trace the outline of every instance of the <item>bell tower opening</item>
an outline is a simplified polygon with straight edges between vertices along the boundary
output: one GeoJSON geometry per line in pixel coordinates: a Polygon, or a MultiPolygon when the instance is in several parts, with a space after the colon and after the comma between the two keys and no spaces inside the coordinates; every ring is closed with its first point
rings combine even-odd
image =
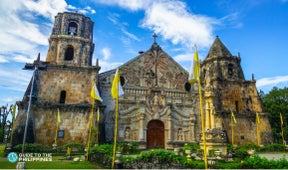
{"type": "Polygon", "coordinates": [[[78,29],[78,25],[77,22],[73,21],[70,21],[68,25],[68,30],[67,31],[68,35],[76,36],[77,34],[78,29]]]}
{"type": "Polygon", "coordinates": [[[65,53],[64,59],[65,61],[69,61],[73,60],[74,56],[74,47],[72,45],[68,45],[70,46],[67,46],[65,53]]]}

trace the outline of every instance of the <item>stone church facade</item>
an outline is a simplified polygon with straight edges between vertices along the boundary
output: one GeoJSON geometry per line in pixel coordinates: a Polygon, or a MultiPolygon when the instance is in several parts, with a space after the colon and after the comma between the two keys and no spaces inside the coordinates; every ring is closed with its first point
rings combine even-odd
{"type": "MultiPolygon", "coordinates": [[[[96,83],[104,102],[96,102],[94,110],[100,109],[101,116],[99,130],[99,143],[108,143],[113,141],[113,137],[115,117],[115,101],[111,96],[110,91],[116,68],[99,74],[100,67],[97,62],[96,66],[92,66],[92,57],[94,49],[93,36],[93,21],[84,15],[76,13],[65,12],[57,14],[49,42],[49,49],[46,57],[46,61],[41,63],[48,69],[35,71],[31,110],[27,135],[27,142],[32,142],[52,145],[56,134],[57,136],[57,143],[61,145],[71,142],[87,143],[89,128],[89,118],[91,113],[93,100],[90,96],[91,87],[96,83]],[[61,114],[61,121],[58,132],[55,131],[58,109],[61,114]]],[[[167,54],[156,41],[156,35],[150,49],[149,49],[119,67],[124,93],[119,99],[119,116],[118,141],[129,142],[139,142],[141,149],[158,148],[171,149],[192,142],[200,142],[201,127],[198,90],[196,85],[185,89],[188,77],[188,72],[167,54]]],[[[268,113],[264,112],[256,87],[254,77],[251,81],[245,80],[240,63],[240,56],[233,56],[217,36],[206,58],[201,64],[201,79],[206,127],[206,133],[217,128],[227,136],[227,143],[231,143],[230,116],[232,110],[237,118],[237,129],[235,126],[235,144],[252,143],[257,143],[255,117],[258,112],[261,118],[261,144],[267,144],[272,142],[271,128],[268,119],[268,113]]],[[[30,90],[32,85],[32,78],[22,101],[17,102],[18,108],[18,115],[16,119],[13,144],[22,143],[30,90]]]]}

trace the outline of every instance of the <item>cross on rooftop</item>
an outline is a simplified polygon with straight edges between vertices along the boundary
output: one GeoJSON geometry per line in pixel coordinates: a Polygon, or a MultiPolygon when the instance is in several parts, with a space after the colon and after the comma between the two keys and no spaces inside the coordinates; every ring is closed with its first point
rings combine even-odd
{"type": "Polygon", "coordinates": [[[157,36],[155,32],[153,35],[154,40],[154,44],[157,44],[156,40],[157,36]]]}

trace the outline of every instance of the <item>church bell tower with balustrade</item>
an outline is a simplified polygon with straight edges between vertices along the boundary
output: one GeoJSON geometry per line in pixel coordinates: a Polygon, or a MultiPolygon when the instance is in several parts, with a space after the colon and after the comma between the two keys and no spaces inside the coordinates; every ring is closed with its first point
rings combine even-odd
{"type": "Polygon", "coordinates": [[[92,59],[92,55],[94,50],[93,35],[93,27],[94,23],[90,18],[85,16],[81,14],[76,13],[64,12],[65,13],[60,13],[55,17],[55,21],[51,35],[49,39],[49,44],[50,44],[48,52],[46,59],[47,62],[51,62],[59,64],[63,64],[79,66],[91,66],[92,59]]]}

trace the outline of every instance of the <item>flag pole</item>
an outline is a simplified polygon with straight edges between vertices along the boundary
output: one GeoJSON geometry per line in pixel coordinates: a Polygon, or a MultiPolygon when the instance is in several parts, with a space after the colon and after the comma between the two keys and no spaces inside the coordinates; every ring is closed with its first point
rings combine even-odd
{"type": "Polygon", "coordinates": [[[86,156],[86,160],[88,161],[89,152],[90,148],[91,137],[93,124],[92,125],[92,121],[94,116],[94,102],[95,102],[93,97],[92,106],[91,113],[89,123],[89,132],[87,145],[86,156]]]}
{"type": "Polygon", "coordinates": [[[205,129],[205,125],[203,111],[202,97],[202,93],[200,81],[200,75],[198,78],[198,87],[200,102],[200,115],[201,119],[202,133],[203,137],[204,149],[204,157],[205,169],[208,169],[207,156],[206,140],[205,129]]]}
{"type": "Polygon", "coordinates": [[[285,147],[284,133],[283,128],[283,118],[281,112],[280,114],[280,120],[281,130],[282,142],[285,147]]]}
{"type": "Polygon", "coordinates": [[[11,129],[12,127],[11,131],[10,138],[10,142],[12,145],[12,141],[14,130],[14,125],[16,110],[16,102],[15,105],[12,106],[12,126],[11,129]]]}
{"type": "Polygon", "coordinates": [[[234,123],[232,114],[233,114],[232,112],[231,117],[231,140],[232,138],[231,143],[233,147],[234,145],[234,123]]]}
{"type": "Polygon", "coordinates": [[[114,144],[113,149],[112,164],[112,169],[114,169],[114,166],[116,165],[114,165],[116,154],[117,141],[118,127],[118,108],[119,110],[118,105],[119,101],[118,100],[119,98],[118,93],[115,100],[115,121],[114,136],[114,144]]]}
{"type": "Polygon", "coordinates": [[[257,141],[258,146],[260,146],[260,142],[261,144],[260,140],[261,142],[259,129],[260,119],[258,113],[256,113],[256,127],[257,141]]]}

